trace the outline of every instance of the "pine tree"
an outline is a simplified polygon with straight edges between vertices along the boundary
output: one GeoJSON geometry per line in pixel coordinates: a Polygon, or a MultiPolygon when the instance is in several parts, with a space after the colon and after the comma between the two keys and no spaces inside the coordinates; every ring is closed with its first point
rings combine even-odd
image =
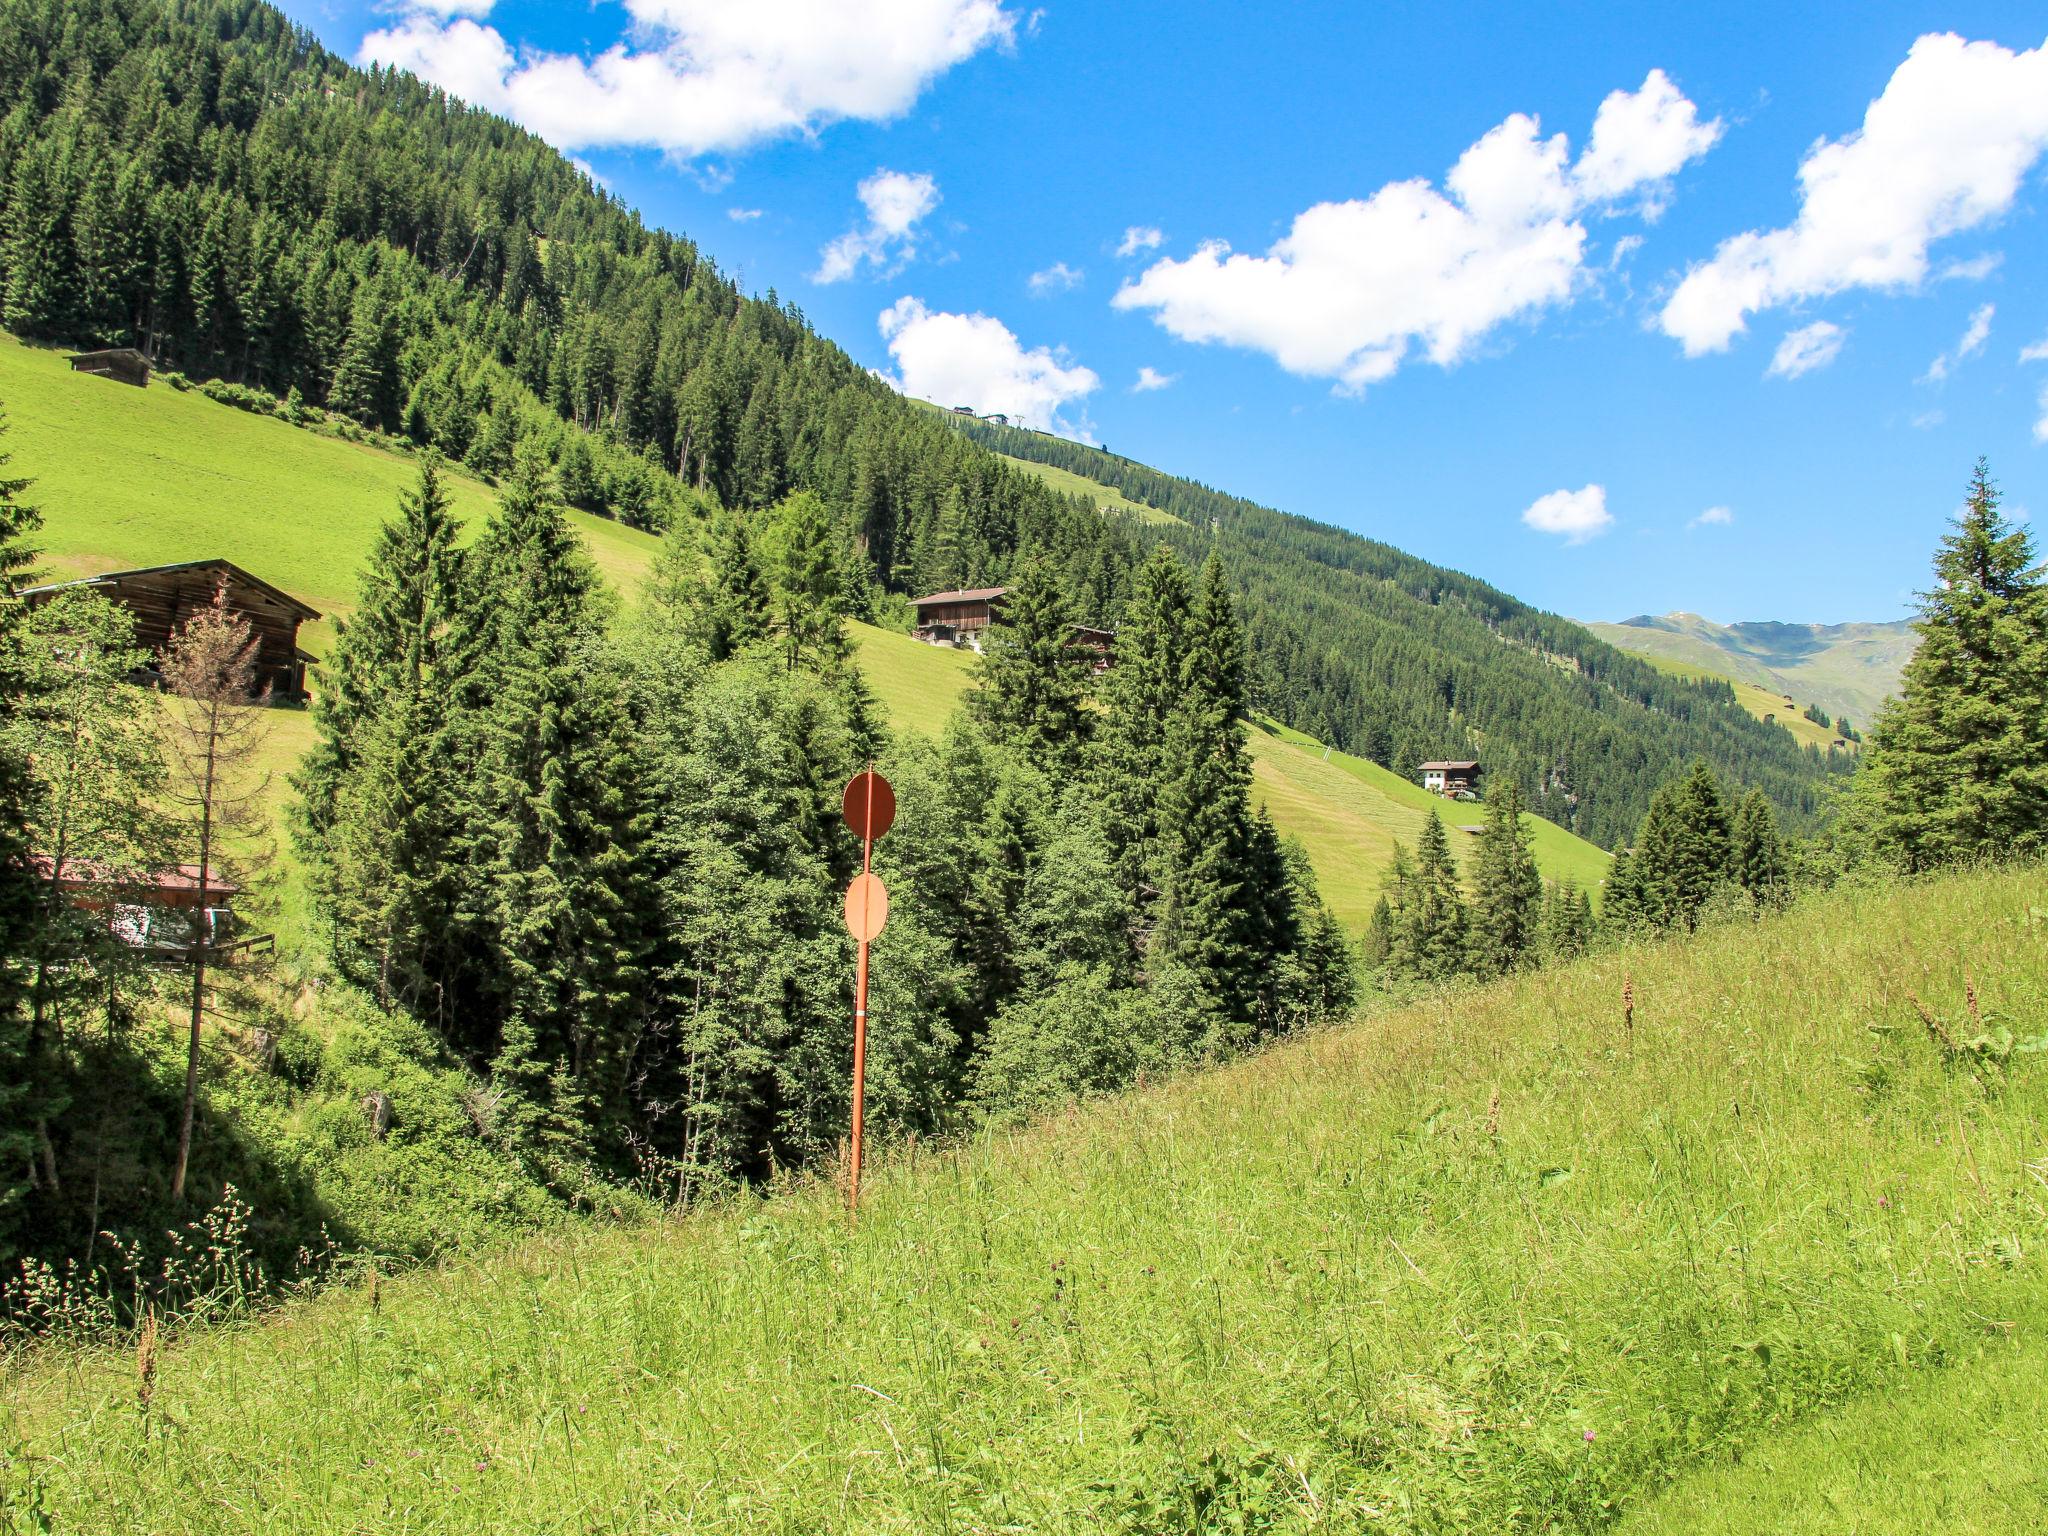
{"type": "Polygon", "coordinates": [[[2048,589],[2029,530],[2004,518],[1986,463],[1978,461],[1966,503],[1934,559],[1935,587],[1921,596],[1918,649],[1904,671],[1900,696],[1886,705],[1875,722],[1844,812],[1852,837],[1869,852],[1914,871],[1977,857],[2022,854],[2048,846],[2048,641],[2048,589]]]}
{"type": "Polygon", "coordinates": [[[1073,623],[1068,603],[1042,562],[1032,561],[1019,573],[995,624],[985,634],[969,705],[995,738],[1014,746],[1044,770],[1062,778],[1077,768],[1091,720],[1086,705],[1090,673],[1087,657],[1073,644],[1073,623]]]}
{"type": "Polygon", "coordinates": [[[1760,907],[1781,905],[1787,893],[1788,859],[1772,806],[1761,790],[1751,789],[1738,805],[1731,832],[1731,855],[1734,878],[1760,907]]]}
{"type": "Polygon", "coordinates": [[[1489,793],[1486,820],[1476,863],[1471,935],[1474,967],[1483,977],[1504,975],[1534,958],[1540,936],[1539,922],[1544,889],[1522,821],[1521,797],[1513,779],[1504,779],[1489,793]]]}
{"type": "Polygon", "coordinates": [[[1651,918],[1647,909],[1641,874],[1634,851],[1628,847],[1616,850],[1605,881],[1601,915],[1602,922],[1611,932],[1624,937],[1632,936],[1650,926],[1651,918]]]}
{"type": "Polygon", "coordinates": [[[1558,961],[1569,960],[1583,953],[1591,940],[1594,924],[1590,898],[1567,876],[1546,892],[1542,928],[1542,949],[1547,960],[1558,961]]]}
{"type": "Polygon", "coordinates": [[[1461,974],[1467,967],[1469,914],[1442,821],[1433,809],[1427,816],[1416,850],[1413,871],[1401,892],[1401,904],[1396,913],[1391,958],[1393,968],[1401,974],[1439,982],[1461,974]]]}
{"type": "Polygon", "coordinates": [[[775,512],[776,579],[780,628],[784,639],[786,664],[792,671],[807,662],[833,669],[845,660],[846,587],[835,532],[822,500],[810,492],[799,492],[782,502],[775,512]]]}

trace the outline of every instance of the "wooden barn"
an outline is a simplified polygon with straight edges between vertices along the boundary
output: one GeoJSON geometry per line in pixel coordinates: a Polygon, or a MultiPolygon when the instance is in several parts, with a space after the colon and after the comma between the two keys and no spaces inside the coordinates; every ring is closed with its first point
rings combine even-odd
{"type": "MultiPolygon", "coordinates": [[[[299,625],[322,617],[319,611],[226,560],[214,559],[104,573],[77,581],[30,588],[21,595],[32,607],[66,590],[91,589],[124,606],[135,616],[137,645],[161,656],[174,634],[194,612],[212,605],[216,591],[225,586],[228,609],[248,620],[258,639],[254,696],[267,696],[271,702],[296,703],[306,699],[305,668],[314,659],[297,646],[299,625]]],[[[152,671],[143,681],[160,681],[152,671]]]]}
{"type": "Polygon", "coordinates": [[[1076,649],[1091,653],[1093,671],[1098,675],[1109,671],[1114,661],[1115,630],[1106,628],[1078,624],[1073,627],[1072,642],[1076,649]]]}
{"type": "Polygon", "coordinates": [[[1008,588],[995,587],[941,592],[910,600],[918,618],[913,633],[916,638],[932,643],[979,648],[980,636],[995,620],[1008,595],[1008,588]]]}
{"type": "Polygon", "coordinates": [[[1431,793],[1458,800],[1477,800],[1477,784],[1482,768],[1476,760],[1443,760],[1421,763],[1420,768],[1423,787],[1431,793]]]}
{"type": "Polygon", "coordinates": [[[112,379],[140,387],[147,387],[151,370],[150,360],[143,352],[132,348],[113,348],[93,351],[72,355],[69,360],[73,371],[112,379]]]}

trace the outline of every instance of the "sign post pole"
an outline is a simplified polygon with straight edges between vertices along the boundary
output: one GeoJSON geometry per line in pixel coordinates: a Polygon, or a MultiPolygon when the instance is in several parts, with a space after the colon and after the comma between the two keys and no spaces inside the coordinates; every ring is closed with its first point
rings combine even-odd
{"type": "Polygon", "coordinates": [[[870,768],[852,778],[844,793],[842,807],[845,822],[862,840],[862,870],[845,893],[845,921],[857,945],[853,1050],[849,1203],[850,1212],[857,1215],[864,1149],[864,1089],[870,944],[886,924],[888,901],[886,887],[872,871],[873,842],[893,824],[895,805],[893,791],[887,780],[870,768]]]}

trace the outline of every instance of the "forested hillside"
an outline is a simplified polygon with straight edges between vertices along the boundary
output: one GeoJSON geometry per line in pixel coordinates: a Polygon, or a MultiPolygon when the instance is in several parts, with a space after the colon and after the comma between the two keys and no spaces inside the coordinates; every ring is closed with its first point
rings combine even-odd
{"type": "Polygon", "coordinates": [[[1743,716],[1719,686],[1669,678],[1488,587],[1349,535],[1031,433],[1004,433],[1002,451],[1036,461],[1071,453],[1079,470],[1184,520],[1142,529],[1027,475],[894,394],[775,296],[745,297],[684,237],[650,229],[537,138],[394,71],[358,71],[254,0],[30,0],[0,13],[0,84],[11,107],[0,126],[0,320],[22,335],[146,347],[162,366],[248,390],[251,404],[317,409],[434,447],[480,475],[503,476],[522,442],[542,449],[569,504],[653,527],[713,505],[759,510],[800,489],[817,494],[860,579],[856,613],[883,592],[1004,581],[1042,557],[1079,612],[1102,621],[1121,618],[1143,542],[1162,535],[1190,557],[1220,550],[1251,634],[1258,699],[1284,721],[1399,770],[1424,756],[1483,750],[1496,780],[1513,777],[1536,812],[1611,844],[1645,812],[1650,788],[1699,754],[1800,817],[1812,811],[1828,764],[1743,716]]]}

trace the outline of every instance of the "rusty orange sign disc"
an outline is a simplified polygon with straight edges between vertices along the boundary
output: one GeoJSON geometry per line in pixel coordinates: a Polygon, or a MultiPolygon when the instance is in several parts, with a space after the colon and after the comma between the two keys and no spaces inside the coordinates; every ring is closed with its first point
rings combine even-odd
{"type": "Polygon", "coordinates": [[[872,941],[884,928],[888,914],[888,894],[882,880],[870,871],[855,877],[847,890],[844,909],[846,925],[855,939],[863,943],[872,941]]]}
{"type": "Polygon", "coordinates": [[[845,821],[854,834],[865,839],[878,839],[888,831],[895,819],[896,805],[893,789],[886,779],[870,769],[853,776],[844,790],[842,808],[845,821]]]}

